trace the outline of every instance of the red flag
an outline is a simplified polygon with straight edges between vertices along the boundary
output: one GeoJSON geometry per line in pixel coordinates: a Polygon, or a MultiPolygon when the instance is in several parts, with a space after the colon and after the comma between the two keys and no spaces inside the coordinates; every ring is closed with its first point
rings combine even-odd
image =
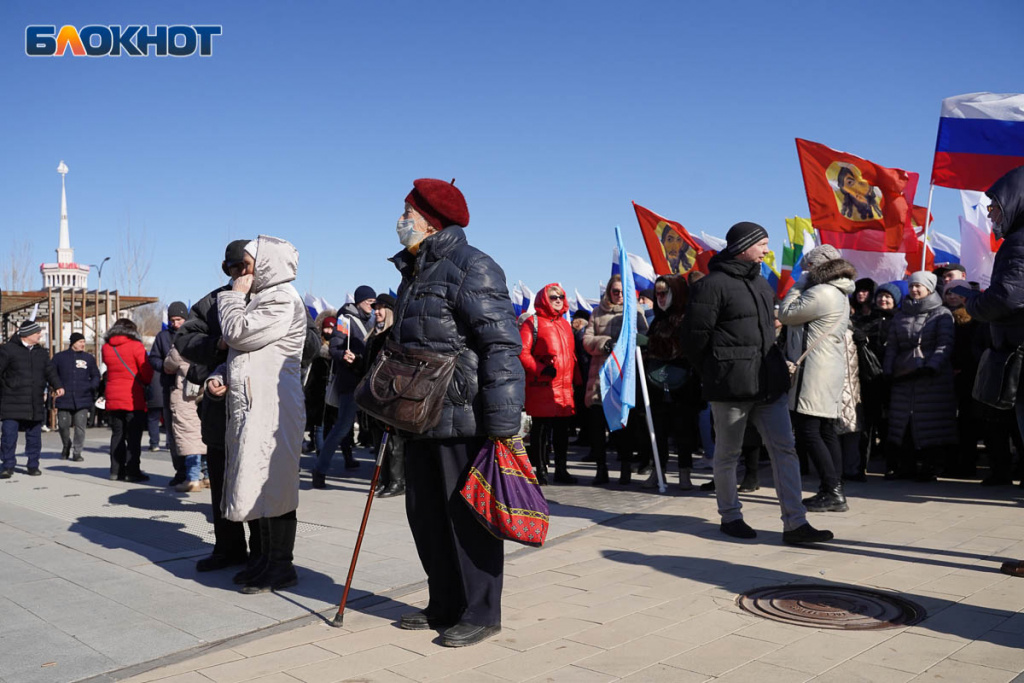
{"type": "Polygon", "coordinates": [[[833,150],[823,145],[801,139],[795,139],[813,225],[821,232],[853,233],[865,230],[879,230],[885,232],[885,246],[887,251],[901,251],[905,230],[910,221],[910,208],[916,188],[916,175],[903,170],[883,167],[851,154],[833,150]]]}
{"type": "Polygon", "coordinates": [[[657,275],[678,274],[685,274],[694,268],[701,250],[699,245],[680,223],[668,220],[633,202],[636,215],[654,269],[657,275]]]}

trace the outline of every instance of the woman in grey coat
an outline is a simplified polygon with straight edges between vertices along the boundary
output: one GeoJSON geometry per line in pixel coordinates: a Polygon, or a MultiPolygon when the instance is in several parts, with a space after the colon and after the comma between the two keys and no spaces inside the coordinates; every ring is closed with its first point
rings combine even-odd
{"type": "Polygon", "coordinates": [[[888,443],[901,448],[901,460],[896,471],[887,472],[886,479],[916,478],[920,481],[932,481],[944,448],[957,444],[956,411],[952,357],[954,338],[954,323],[952,315],[935,291],[937,280],[934,274],[920,270],[909,278],[909,293],[890,325],[883,368],[886,375],[892,379],[888,439],[888,443]],[[918,460],[923,463],[918,473],[918,460]]]}
{"type": "Polygon", "coordinates": [[[257,593],[295,585],[297,577],[292,561],[297,522],[295,512],[298,504],[299,464],[305,421],[305,409],[300,366],[306,335],[308,313],[293,284],[297,272],[298,252],[288,241],[262,235],[245,247],[245,273],[234,280],[231,290],[219,292],[217,302],[223,339],[229,348],[226,369],[228,426],[226,468],[222,510],[225,518],[237,522],[259,520],[263,561],[250,568],[242,593],[257,593]]]}
{"type": "Polygon", "coordinates": [[[806,352],[789,395],[789,407],[792,412],[797,449],[807,454],[821,477],[818,494],[803,501],[809,512],[846,511],[848,507],[841,480],[842,456],[835,423],[840,414],[843,386],[847,368],[846,336],[850,315],[849,295],[855,290],[856,269],[840,257],[838,250],[829,245],[822,245],[809,252],[802,263],[806,273],[790,290],[780,305],[779,321],[788,327],[784,357],[791,363],[797,363],[806,352]]]}

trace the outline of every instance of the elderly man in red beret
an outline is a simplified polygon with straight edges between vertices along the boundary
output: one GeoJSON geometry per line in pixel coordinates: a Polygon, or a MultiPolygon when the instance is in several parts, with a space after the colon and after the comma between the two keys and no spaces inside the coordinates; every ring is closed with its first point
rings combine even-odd
{"type": "Polygon", "coordinates": [[[522,346],[503,270],[488,255],[469,245],[463,228],[469,224],[469,212],[463,193],[451,182],[419,178],[405,200],[405,208],[396,228],[403,250],[391,259],[402,274],[391,340],[410,350],[457,356],[453,378],[445,393],[439,423],[420,434],[406,434],[407,514],[420,559],[428,578],[429,600],[425,610],[401,616],[402,629],[444,629],[442,643],[453,648],[475,644],[500,632],[504,545],[478,522],[459,494],[472,461],[489,437],[511,437],[518,433],[524,400],[524,372],[518,357],[522,346]]]}

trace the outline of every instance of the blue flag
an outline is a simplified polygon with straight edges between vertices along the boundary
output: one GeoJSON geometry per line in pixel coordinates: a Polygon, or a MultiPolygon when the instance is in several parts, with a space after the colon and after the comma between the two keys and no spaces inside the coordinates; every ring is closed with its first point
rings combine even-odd
{"type": "MultiPolygon", "coordinates": [[[[610,430],[614,431],[625,427],[628,421],[629,411],[635,406],[636,374],[637,299],[635,294],[627,284],[624,289],[623,319],[620,334],[611,354],[602,366],[600,374],[600,385],[602,401],[606,421],[610,430]]],[[[622,240],[620,228],[616,226],[615,231],[618,249],[619,267],[623,284],[633,282],[633,275],[628,256],[622,240]]]]}

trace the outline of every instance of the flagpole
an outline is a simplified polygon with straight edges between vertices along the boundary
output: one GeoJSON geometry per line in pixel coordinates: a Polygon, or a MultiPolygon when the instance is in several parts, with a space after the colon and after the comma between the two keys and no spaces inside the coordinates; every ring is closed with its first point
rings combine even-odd
{"type": "Polygon", "coordinates": [[[655,471],[657,476],[659,493],[665,493],[666,487],[663,473],[661,469],[660,460],[660,456],[657,445],[651,410],[647,384],[642,355],[638,347],[635,355],[638,374],[638,380],[641,386],[649,435],[651,441],[655,471]]]}
{"type": "Polygon", "coordinates": [[[927,240],[931,215],[931,211],[934,188],[934,184],[930,184],[929,196],[926,210],[924,230],[922,240],[922,247],[921,266],[920,270],[924,271],[926,266],[927,246],[927,240]]]}

